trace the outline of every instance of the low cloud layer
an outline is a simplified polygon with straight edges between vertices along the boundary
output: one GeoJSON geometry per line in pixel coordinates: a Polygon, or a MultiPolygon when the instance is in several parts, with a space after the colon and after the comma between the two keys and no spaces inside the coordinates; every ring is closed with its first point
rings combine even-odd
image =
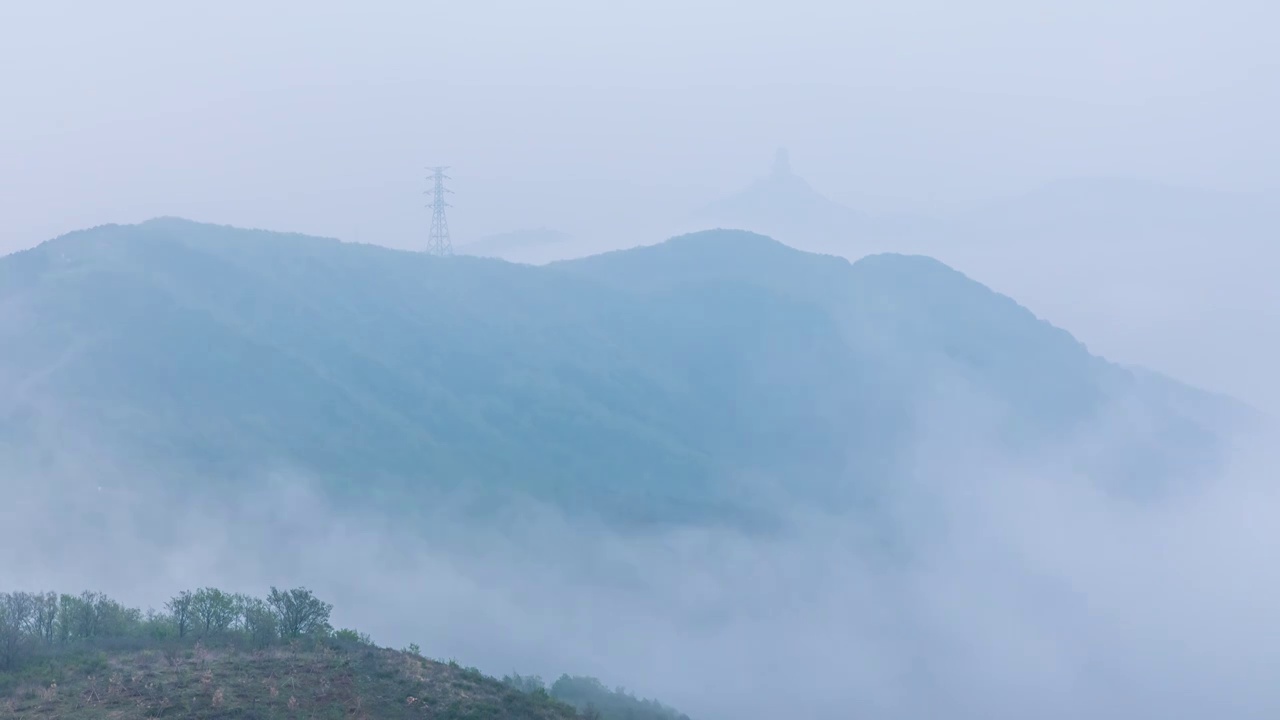
{"type": "Polygon", "coordinates": [[[784,508],[785,529],[761,536],[715,527],[624,533],[533,505],[515,506],[500,523],[470,525],[442,499],[428,523],[406,528],[329,503],[302,476],[268,472],[251,495],[196,500],[197,494],[145,492],[148,481],[77,471],[54,477],[8,479],[0,540],[4,585],[20,589],[102,590],[134,605],[159,607],[176,590],[206,585],[262,594],[268,586],[307,585],[335,604],[335,624],[367,630],[379,643],[400,647],[416,641],[427,654],[502,673],[588,673],[672,704],[701,720],[786,717],[979,718],[1276,717],[1280,695],[1270,674],[1280,660],[1274,609],[1280,600],[1280,581],[1270,554],[1280,542],[1274,444],[1243,442],[1214,482],[1150,502],[1111,496],[1095,483],[1048,466],[1010,465],[955,437],[921,444],[914,480],[895,489],[872,524],[862,515],[784,508]]]}

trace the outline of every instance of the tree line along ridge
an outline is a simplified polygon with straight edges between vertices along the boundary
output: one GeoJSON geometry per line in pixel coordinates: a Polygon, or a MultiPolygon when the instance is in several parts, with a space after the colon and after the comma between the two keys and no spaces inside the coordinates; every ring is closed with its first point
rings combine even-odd
{"type": "Polygon", "coordinates": [[[86,591],[76,595],[51,592],[0,592],[0,707],[14,717],[97,717],[104,710],[115,709],[117,717],[157,717],[179,710],[186,717],[222,717],[233,710],[246,717],[321,716],[338,712],[359,717],[434,717],[450,720],[537,718],[541,720],[688,720],[687,716],[656,701],[638,698],[621,687],[610,689],[594,677],[564,675],[548,686],[540,677],[515,674],[498,679],[485,676],[478,669],[425,658],[416,643],[401,651],[377,647],[366,633],[331,626],[332,606],[304,587],[282,590],[272,586],[264,598],[207,587],[176,593],[157,611],[132,608],[99,592],[86,591]],[[287,696],[279,695],[287,677],[295,680],[287,696]],[[266,675],[269,684],[249,687],[266,675]]]}

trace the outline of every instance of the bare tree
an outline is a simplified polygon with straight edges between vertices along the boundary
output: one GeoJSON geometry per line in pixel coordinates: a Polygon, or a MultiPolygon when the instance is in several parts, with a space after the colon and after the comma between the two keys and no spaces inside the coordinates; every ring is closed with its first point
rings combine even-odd
{"type": "Polygon", "coordinates": [[[51,645],[54,641],[59,607],[57,594],[53,592],[47,592],[36,595],[35,621],[35,633],[45,645],[51,645]]]}
{"type": "Polygon", "coordinates": [[[332,606],[316,598],[313,593],[305,588],[297,588],[282,592],[272,586],[267,602],[276,617],[280,637],[285,640],[331,631],[329,620],[332,606]]]}
{"type": "Polygon", "coordinates": [[[105,616],[114,604],[103,594],[84,590],[78,597],[63,595],[61,601],[61,617],[69,626],[63,633],[69,632],[71,639],[90,639],[98,636],[105,616]]]}
{"type": "Polygon", "coordinates": [[[190,591],[183,591],[164,604],[170,614],[176,628],[179,638],[183,638],[192,625],[194,597],[190,591]]]}
{"type": "Polygon", "coordinates": [[[263,647],[269,645],[278,635],[276,615],[272,608],[263,600],[245,595],[235,595],[239,629],[246,635],[251,644],[257,647],[263,647]]]}
{"type": "Polygon", "coordinates": [[[62,594],[59,599],[57,613],[56,627],[59,641],[63,643],[69,642],[73,638],[74,620],[78,600],[74,595],[62,594]]]}
{"type": "Polygon", "coordinates": [[[24,650],[34,639],[33,629],[36,604],[34,595],[21,592],[0,594],[0,666],[7,669],[16,665],[24,650]]]}
{"type": "Polygon", "coordinates": [[[214,588],[201,588],[192,595],[190,610],[203,636],[209,636],[224,633],[236,619],[238,614],[234,596],[214,588]]]}

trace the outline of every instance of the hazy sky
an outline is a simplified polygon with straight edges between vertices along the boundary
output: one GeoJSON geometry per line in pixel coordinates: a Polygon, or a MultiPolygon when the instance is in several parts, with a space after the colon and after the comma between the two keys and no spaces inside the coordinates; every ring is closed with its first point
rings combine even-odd
{"type": "Polygon", "coordinates": [[[1120,174],[1225,189],[1273,192],[1280,188],[1280,52],[1273,41],[1280,10],[1268,0],[1080,0],[1076,2],[903,0],[891,3],[729,0],[618,2],[428,2],[407,0],[183,3],[131,0],[106,3],[13,0],[0,7],[0,251],[17,249],[86,225],[172,214],[218,222],[302,231],[412,247],[426,228],[424,165],[453,164],[455,240],[541,224],[590,235],[695,207],[767,170],[775,146],[790,146],[796,169],[837,200],[868,209],[957,206],[1075,175],[1120,174]]]}

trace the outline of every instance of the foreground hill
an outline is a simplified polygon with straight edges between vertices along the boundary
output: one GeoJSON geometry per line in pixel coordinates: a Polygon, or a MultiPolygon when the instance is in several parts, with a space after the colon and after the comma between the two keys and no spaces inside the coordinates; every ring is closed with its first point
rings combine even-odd
{"type": "Polygon", "coordinates": [[[548,689],[539,678],[515,676],[499,680],[453,662],[425,659],[415,645],[402,652],[375,646],[367,637],[351,630],[334,631],[328,621],[332,607],[303,587],[281,592],[274,588],[265,600],[206,587],[174,596],[161,612],[143,613],[95,592],[67,595],[0,591],[0,717],[61,719],[181,717],[186,718],[433,718],[443,720],[517,719],[526,720],[689,720],[686,716],[659,703],[608,689],[595,678],[563,676],[548,689]]]}
{"type": "Polygon", "coordinates": [[[357,718],[436,718],[454,720],[473,718],[520,718],[554,720],[579,717],[573,706],[544,697],[526,694],[475,671],[397,651],[370,647],[273,648],[259,651],[233,648],[121,649],[63,657],[23,674],[25,681],[6,690],[0,705],[6,717],[59,719],[179,717],[188,718],[272,718],[276,717],[357,718]]]}
{"type": "Polygon", "coordinates": [[[1211,419],[1146,392],[1129,371],[1108,363],[1013,301],[926,257],[880,255],[855,262],[798,252],[759,235],[729,231],[702,232],[658,245],[540,268],[470,257],[440,258],[321,239],[160,219],[135,226],[106,226],[65,236],[0,260],[0,346],[0,460],[7,467],[53,472],[77,453],[222,483],[280,466],[305,469],[354,497],[401,500],[424,489],[485,495],[521,492],[568,507],[644,522],[749,514],[755,501],[742,483],[764,481],[811,500],[857,495],[905,470],[922,425],[945,415],[993,417],[994,433],[1010,451],[1039,452],[1071,438],[1120,405],[1146,429],[1132,436],[1119,434],[1082,462],[1120,472],[1191,466],[1212,456],[1211,419]]]}

